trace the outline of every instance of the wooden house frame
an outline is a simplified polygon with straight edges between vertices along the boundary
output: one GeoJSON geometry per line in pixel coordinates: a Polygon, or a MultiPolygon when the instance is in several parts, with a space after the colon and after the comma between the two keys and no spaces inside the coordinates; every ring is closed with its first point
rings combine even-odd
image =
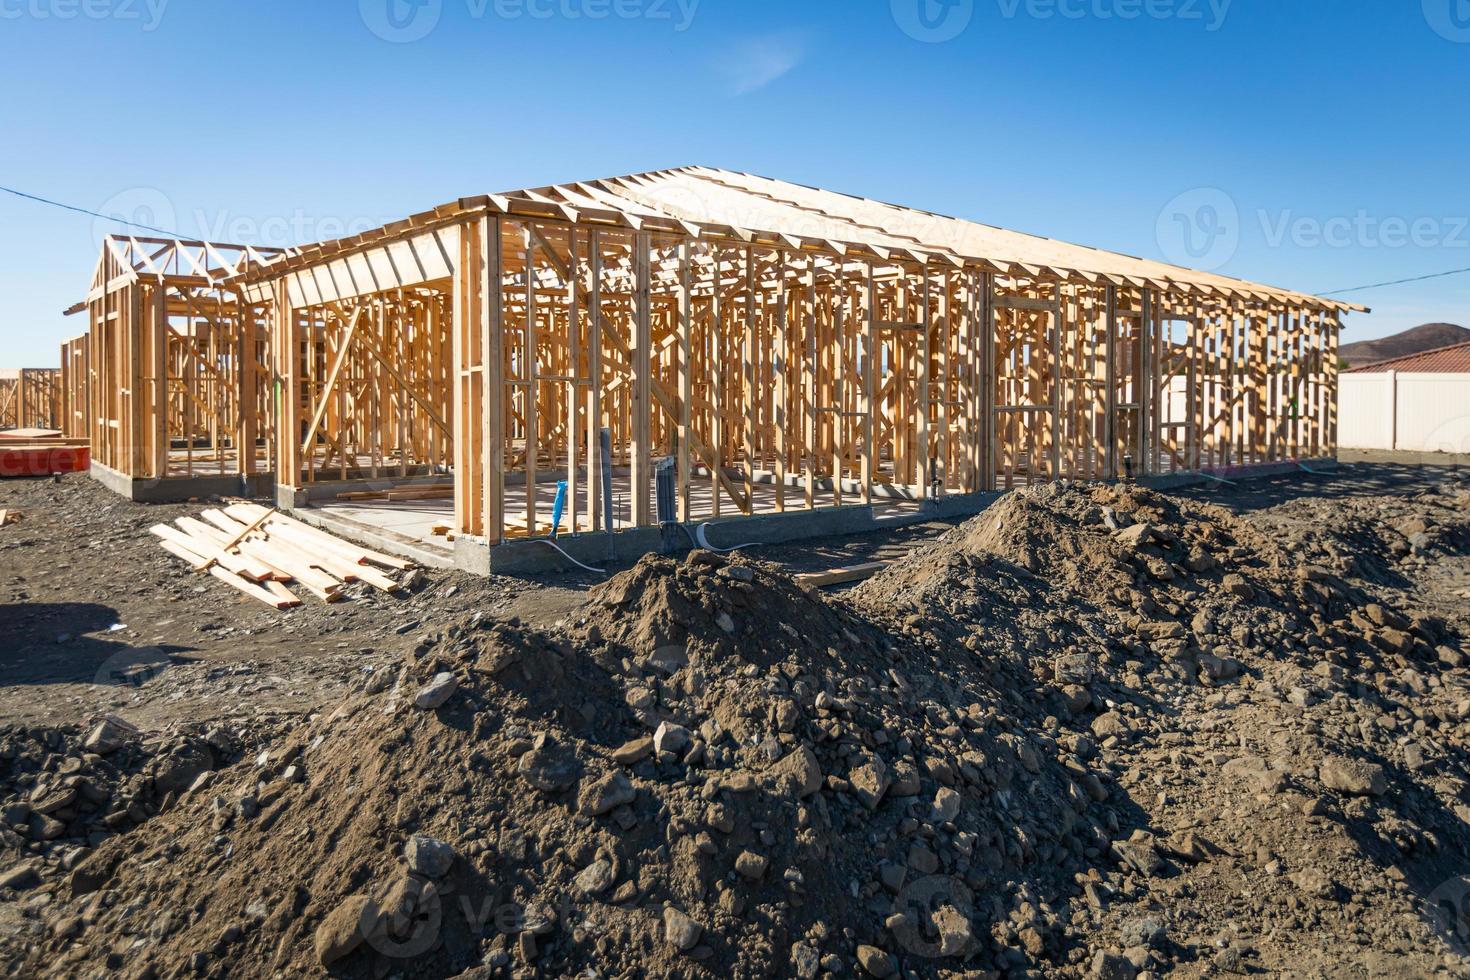
{"type": "Polygon", "coordinates": [[[24,368],[20,369],[0,369],[0,430],[22,428],[56,429],[60,427],[62,411],[60,397],[60,372],[53,368],[24,368]]]}
{"type": "MultiPolygon", "coordinates": [[[[565,483],[561,535],[607,530],[599,434],[608,431],[620,531],[654,526],[654,468],[672,463],[679,521],[872,507],[876,502],[972,495],[1050,481],[1217,471],[1335,455],[1337,343],[1343,313],[1363,307],[754,176],[709,168],[685,168],[464,199],[362,235],[261,257],[210,286],[234,296],[236,329],[267,340],[276,396],[274,463],[280,501],[291,506],[314,486],[442,474],[454,481],[454,533],[485,546],[546,534],[554,486],[565,483]]],[[[159,439],[125,410],[117,413],[156,468],[159,439]]],[[[93,298],[94,319],[115,314],[104,291],[93,298]]]]}
{"type": "Polygon", "coordinates": [[[90,404],[91,392],[88,375],[89,367],[88,353],[89,335],[84,333],[61,344],[61,411],[58,426],[67,438],[88,439],[90,431],[90,404]]]}
{"type": "Polygon", "coordinates": [[[86,299],[66,312],[87,314],[88,331],[62,347],[67,434],[91,439],[92,465],[120,481],[151,484],[172,479],[255,477],[268,467],[273,408],[261,306],[243,300],[237,288],[223,283],[280,254],[274,249],[159,238],[113,235],[105,239],[86,299]]]}

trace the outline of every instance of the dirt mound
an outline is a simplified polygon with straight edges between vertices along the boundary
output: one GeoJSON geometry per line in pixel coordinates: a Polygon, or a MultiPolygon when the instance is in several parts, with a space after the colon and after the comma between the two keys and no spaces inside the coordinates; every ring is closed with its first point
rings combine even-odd
{"type": "Polygon", "coordinates": [[[1141,554],[1180,564],[1208,565],[1207,555],[1235,545],[1236,522],[1221,508],[1187,502],[1131,485],[1094,484],[1084,485],[1060,482],[1008,493],[983,512],[947,534],[913,559],[895,563],[854,591],[855,595],[883,601],[914,597],[945,583],[954,568],[979,563],[1008,564],[1054,583],[1090,593],[1120,580],[1120,569],[1141,554]]]}
{"type": "Polygon", "coordinates": [[[1470,864],[1470,691],[1461,633],[1452,618],[1398,601],[1411,595],[1358,573],[1381,566],[1406,581],[1466,559],[1451,497],[1411,505],[1434,532],[1396,559],[1386,536],[1293,539],[1288,509],[1246,515],[1133,487],[1058,486],[1019,493],[844,596],[802,590],[772,565],[697,551],[680,560],[650,556],[604,585],[552,632],[470,615],[425,637],[395,669],[367,674],[349,696],[188,788],[132,832],[101,840],[66,876],[29,883],[23,973],[182,975],[815,977],[819,975],[1068,977],[1261,972],[1336,975],[1347,951],[1381,975],[1424,975],[1464,965],[1445,958],[1430,909],[1470,864]]]}
{"type": "Polygon", "coordinates": [[[469,620],[424,644],[391,684],[373,683],[257,757],[225,770],[137,832],[104,843],[57,892],[34,963],[60,976],[106,960],[128,975],[313,973],[442,976],[477,970],[488,976],[534,968],[548,975],[769,976],[893,969],[899,954],[918,976],[965,964],[978,968],[1037,963],[1065,955],[1061,903],[1079,888],[1073,876],[1109,848],[1108,786],[1067,743],[1036,734],[988,693],[976,664],[950,662],[757,564],[697,552],[682,562],[649,557],[599,590],[566,637],[469,620]]]}
{"type": "Polygon", "coordinates": [[[8,866],[0,887],[20,888],[60,880],[94,848],[145,823],[172,806],[197,783],[208,780],[217,767],[233,762],[250,750],[251,731],[219,725],[200,730],[174,730],[145,734],[111,715],[88,726],[6,726],[0,729],[0,861],[8,866]]]}
{"type": "Polygon", "coordinates": [[[1413,572],[1424,569],[1438,557],[1470,552],[1470,487],[1448,483],[1435,490],[1406,495],[1365,496],[1346,501],[1304,497],[1251,515],[1251,526],[1297,560],[1323,565],[1382,587],[1398,588],[1409,584],[1413,572]]]}
{"type": "Polygon", "coordinates": [[[1457,494],[1358,506],[1299,501],[1250,516],[1133,487],[1056,485],[1016,493],[851,592],[853,603],[874,615],[904,609],[904,626],[937,644],[962,642],[973,656],[1005,672],[1007,688],[1050,711],[1061,732],[1095,740],[1097,763],[1138,809],[1135,828],[1112,845],[1121,862],[1073,914],[1091,925],[1096,972],[1211,964],[1226,972],[1266,968],[1332,976],[1340,965],[1321,945],[1355,944],[1385,974],[1427,974],[1438,961],[1432,919],[1418,911],[1470,864],[1470,796],[1457,773],[1469,762],[1470,683],[1455,618],[1399,606],[1410,593],[1382,588],[1438,561],[1464,560],[1463,499],[1457,494]],[[1219,929],[1217,912],[1248,886],[1269,911],[1260,919],[1237,908],[1227,928],[1219,929]],[[1168,862],[1146,867],[1130,849],[1164,840],[1175,850],[1168,862]],[[1317,930],[1318,942],[1292,930],[1317,930]]]}

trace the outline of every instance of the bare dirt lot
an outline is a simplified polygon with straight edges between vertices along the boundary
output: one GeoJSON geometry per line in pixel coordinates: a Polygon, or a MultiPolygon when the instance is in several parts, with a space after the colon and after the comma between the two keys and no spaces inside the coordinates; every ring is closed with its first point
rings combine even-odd
{"type": "Polygon", "coordinates": [[[279,612],[239,595],[160,550],[147,528],[205,505],[134,506],[81,477],[0,483],[0,505],[25,515],[0,533],[0,961],[22,976],[1096,976],[1469,976],[1470,846],[1470,479],[1452,460],[1374,459],[1318,474],[1161,494],[1124,486],[1051,486],[1012,495],[975,519],[739,553],[652,557],[614,573],[484,579],[430,570],[409,593],[354,592],[348,601],[279,612]],[[794,587],[788,574],[877,558],[894,562],[865,584],[821,593],[794,587]]]}

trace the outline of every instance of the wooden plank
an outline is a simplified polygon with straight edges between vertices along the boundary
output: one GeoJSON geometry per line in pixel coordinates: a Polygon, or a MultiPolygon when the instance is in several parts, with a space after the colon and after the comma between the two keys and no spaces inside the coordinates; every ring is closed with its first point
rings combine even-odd
{"type": "MultiPolygon", "coordinates": [[[[267,510],[264,514],[247,524],[219,547],[219,552],[228,553],[238,545],[240,541],[256,530],[270,518],[274,511],[267,510]]],[[[205,571],[217,560],[210,556],[203,565],[194,570],[198,571],[205,571]]]]}
{"type": "Polygon", "coordinates": [[[863,451],[860,462],[861,503],[865,506],[872,505],[872,488],[877,474],[876,417],[878,399],[876,390],[878,375],[877,327],[876,314],[877,296],[873,265],[871,261],[865,263],[864,342],[862,396],[863,451]]]}
{"type": "MultiPolygon", "coordinates": [[[[215,565],[207,568],[211,575],[241,592],[278,609],[285,609],[299,604],[299,600],[288,592],[283,595],[276,591],[279,584],[274,582],[267,582],[267,587],[256,584],[219,565],[215,565]]],[[[194,566],[202,561],[203,557],[173,540],[165,539],[159,542],[164,549],[194,566]]]]}
{"type": "Polygon", "coordinates": [[[306,434],[302,441],[302,452],[310,452],[317,432],[330,406],[332,394],[336,391],[341,372],[351,351],[351,344],[362,316],[363,308],[359,306],[354,311],[345,333],[341,339],[334,359],[319,395],[320,400],[314,412],[306,434]]]}
{"type": "Polygon", "coordinates": [[[483,351],[483,457],[484,533],[489,544],[499,543],[502,537],[504,510],[504,484],[506,393],[504,384],[503,277],[503,249],[502,226],[500,218],[481,219],[479,227],[483,265],[479,278],[481,297],[479,326],[483,351]]]}
{"type": "Polygon", "coordinates": [[[632,517],[634,526],[648,526],[653,520],[649,498],[652,473],[651,398],[652,380],[651,371],[651,288],[649,262],[651,239],[648,232],[638,232],[634,242],[635,303],[634,316],[634,336],[630,354],[633,383],[631,410],[631,479],[632,517]]]}
{"type": "MultiPolygon", "coordinates": [[[[286,609],[300,604],[294,595],[281,596],[271,588],[266,588],[247,581],[239,576],[219,566],[213,566],[208,569],[211,575],[217,579],[245,594],[277,609],[286,609]]],[[[271,586],[278,585],[272,581],[271,586]]]]}
{"type": "Polygon", "coordinates": [[[331,602],[342,598],[338,593],[342,583],[327,573],[310,565],[296,553],[288,553],[275,544],[257,540],[248,540],[240,544],[241,552],[266,563],[288,576],[323,601],[331,602]]]}
{"type": "MultiPolygon", "coordinates": [[[[741,445],[744,458],[744,478],[742,512],[748,516],[753,514],[754,499],[753,484],[756,465],[756,428],[757,392],[756,369],[758,318],[755,284],[756,280],[754,250],[747,246],[743,251],[745,304],[744,309],[745,318],[741,349],[742,368],[741,383],[742,398],[741,445]]],[[[711,472],[723,473],[717,468],[711,472]]]]}
{"type": "MultiPolygon", "coordinates": [[[[586,414],[586,464],[588,472],[588,482],[586,495],[587,527],[594,532],[603,530],[601,457],[600,450],[600,437],[604,407],[602,347],[602,247],[600,230],[594,227],[588,233],[588,273],[590,286],[587,310],[588,322],[588,336],[587,349],[589,385],[586,414]]],[[[605,528],[610,534],[613,528],[605,528]]]]}
{"type": "Polygon", "coordinates": [[[186,561],[192,566],[203,560],[202,556],[176,541],[165,539],[160,542],[160,546],[165,550],[186,561]]]}
{"type": "Polygon", "coordinates": [[[252,561],[246,557],[225,552],[211,539],[197,535],[192,535],[170,525],[158,524],[150,528],[150,532],[166,541],[170,541],[198,555],[201,566],[195,570],[205,570],[211,560],[244,578],[258,582],[271,579],[272,571],[260,563],[252,561]]]}
{"type": "Polygon", "coordinates": [[[818,587],[855,582],[871,577],[889,565],[891,561],[874,561],[839,567],[822,572],[798,574],[792,578],[796,584],[806,587],[818,587]]]}
{"type": "Polygon", "coordinates": [[[781,250],[776,253],[776,301],[772,343],[772,416],[770,422],[774,453],[773,464],[776,511],[782,512],[786,509],[785,496],[788,455],[789,351],[788,321],[790,297],[787,288],[788,258],[786,251],[781,250]]]}
{"type": "Polygon", "coordinates": [[[280,582],[270,579],[261,584],[280,601],[287,603],[289,608],[300,605],[300,599],[280,582]]]}
{"type": "MultiPolygon", "coordinates": [[[[388,555],[347,542],[328,533],[277,511],[267,527],[273,529],[278,526],[293,529],[300,533],[316,539],[328,547],[347,548],[362,555],[362,560],[397,570],[406,570],[414,567],[414,563],[409,560],[388,555]]],[[[249,519],[265,509],[256,504],[238,503],[225,508],[227,514],[236,519],[249,519]]]]}
{"type": "Polygon", "coordinates": [[[689,508],[690,499],[689,495],[692,472],[690,450],[691,428],[691,413],[693,393],[692,382],[691,344],[692,322],[689,243],[686,239],[678,246],[679,278],[675,352],[676,383],[678,387],[676,429],[676,505],[679,519],[686,522],[690,519],[689,508]]]}

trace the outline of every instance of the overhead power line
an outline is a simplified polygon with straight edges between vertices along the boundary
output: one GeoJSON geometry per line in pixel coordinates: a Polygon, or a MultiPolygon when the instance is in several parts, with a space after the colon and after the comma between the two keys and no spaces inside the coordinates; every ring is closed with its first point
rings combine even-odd
{"type": "Polygon", "coordinates": [[[0,190],[15,196],[66,210],[164,235],[171,238],[187,238],[177,232],[159,228],[113,216],[31,194],[0,185],[0,190]]]}
{"type": "MultiPolygon", "coordinates": [[[[25,199],[108,221],[157,233],[173,238],[186,238],[181,233],[148,225],[61,202],[0,185],[0,191],[25,199]]],[[[1321,296],[1334,296],[1392,286],[1408,284],[1463,274],[1470,273],[1470,267],[1445,272],[1318,293],[1321,296]]]]}
{"type": "Polygon", "coordinates": [[[1317,294],[1323,296],[1331,296],[1391,286],[1413,283],[1461,274],[1470,273],[1470,267],[1455,270],[1398,280],[1354,287],[1317,294]]]}

